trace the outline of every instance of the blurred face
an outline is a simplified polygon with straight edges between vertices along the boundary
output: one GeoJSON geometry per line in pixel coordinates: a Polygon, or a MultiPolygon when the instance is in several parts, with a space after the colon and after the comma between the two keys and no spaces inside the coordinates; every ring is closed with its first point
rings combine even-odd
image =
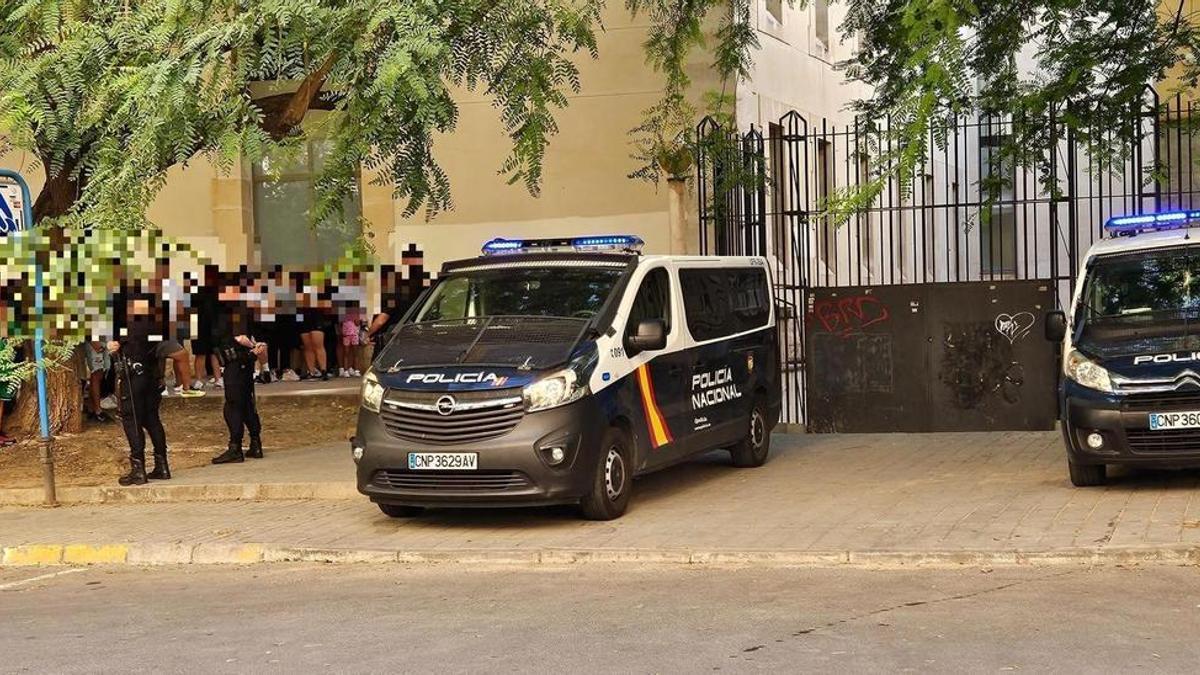
{"type": "Polygon", "coordinates": [[[148,316],[151,312],[149,300],[143,299],[136,299],[130,303],[129,312],[132,316],[148,316]]]}

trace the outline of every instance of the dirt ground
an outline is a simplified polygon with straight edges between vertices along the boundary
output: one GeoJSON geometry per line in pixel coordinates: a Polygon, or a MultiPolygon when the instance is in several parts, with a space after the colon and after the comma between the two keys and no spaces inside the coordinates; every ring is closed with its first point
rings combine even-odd
{"type": "MultiPolygon", "coordinates": [[[[345,441],[353,434],[356,421],[357,395],[259,397],[258,405],[263,424],[264,450],[269,453],[345,441]]],[[[128,445],[115,414],[114,421],[104,424],[87,422],[82,433],[56,437],[54,441],[55,474],[58,485],[97,485],[114,483],[116,478],[127,470],[128,445]]],[[[203,465],[226,447],[227,435],[221,411],[222,399],[218,397],[188,398],[171,397],[163,400],[162,417],[166,429],[172,470],[203,465]]],[[[37,439],[28,439],[0,450],[0,488],[40,487],[43,481],[37,439]]],[[[151,450],[147,441],[148,461],[151,450]]]]}

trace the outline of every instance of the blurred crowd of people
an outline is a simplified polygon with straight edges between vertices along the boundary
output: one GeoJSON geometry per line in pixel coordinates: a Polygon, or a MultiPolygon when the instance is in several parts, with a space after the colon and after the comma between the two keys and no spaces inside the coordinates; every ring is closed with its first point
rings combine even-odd
{"type": "MultiPolygon", "coordinates": [[[[147,278],[122,278],[116,288],[108,289],[102,312],[87,319],[89,340],[77,346],[72,364],[79,378],[81,406],[88,421],[104,423],[119,414],[117,359],[108,346],[128,335],[134,298],[154,327],[151,333],[162,396],[196,396],[211,388],[224,388],[219,350],[230,315],[237,315],[239,330],[263,349],[254,351],[253,382],[264,385],[278,382],[361,377],[369,365],[375,348],[428,281],[420,266],[420,253],[414,250],[404,258],[407,275],[397,266],[380,266],[366,270],[317,273],[274,266],[263,269],[222,270],[210,264],[198,272],[172,273],[169,261],[161,258],[147,278]],[[369,290],[368,279],[377,285],[369,290]]],[[[3,413],[11,408],[20,386],[0,376],[0,446],[13,441],[3,434],[3,413]]],[[[16,287],[12,285],[0,300],[0,313],[7,309],[10,320],[22,299],[16,287]]],[[[10,361],[20,362],[27,356],[24,342],[8,338],[17,353],[10,361]]]]}

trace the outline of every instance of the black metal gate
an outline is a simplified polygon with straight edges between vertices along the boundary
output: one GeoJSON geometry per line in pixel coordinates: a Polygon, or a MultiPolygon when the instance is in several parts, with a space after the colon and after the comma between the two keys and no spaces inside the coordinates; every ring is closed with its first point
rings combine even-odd
{"type": "Polygon", "coordinates": [[[806,423],[808,349],[804,327],[814,288],[1037,280],[1049,283],[1061,305],[1069,298],[1082,255],[1102,234],[1107,217],[1200,205],[1195,163],[1200,161],[1200,144],[1189,124],[1194,104],[1177,96],[1164,104],[1150,91],[1145,109],[1131,112],[1137,131],[1121,141],[1127,150],[1119,160],[1092,158],[1054,112],[1045,121],[1050,132],[1049,176],[998,154],[1012,122],[998,119],[962,119],[930,132],[928,157],[904,181],[884,167],[883,189],[873,201],[840,226],[822,212],[825,201],[847,188],[856,188],[877,177],[874,158],[895,156],[886,122],[871,129],[859,124],[811,123],[797,112],[788,113],[764,130],[728,130],[705,118],[697,129],[700,139],[723,139],[718,143],[702,143],[697,163],[701,253],[768,256],[772,260],[778,300],[786,388],[784,422],[806,423]]]}

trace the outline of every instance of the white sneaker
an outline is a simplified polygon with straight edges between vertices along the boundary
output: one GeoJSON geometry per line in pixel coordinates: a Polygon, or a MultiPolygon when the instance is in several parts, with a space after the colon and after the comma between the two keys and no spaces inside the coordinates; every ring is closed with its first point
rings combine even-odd
{"type": "Polygon", "coordinates": [[[110,395],[101,399],[100,404],[101,410],[113,410],[117,409],[118,405],[115,395],[110,394],[110,395]]]}
{"type": "Polygon", "coordinates": [[[281,378],[284,381],[290,382],[294,382],[299,381],[299,377],[297,373],[293,370],[289,368],[285,370],[281,378]]]}
{"type": "Polygon", "coordinates": [[[347,378],[350,376],[348,370],[344,368],[340,368],[338,372],[338,378],[347,378]]]}
{"type": "Polygon", "coordinates": [[[354,378],[358,378],[362,377],[362,373],[357,369],[351,369],[350,372],[350,376],[354,378]]]}
{"type": "Polygon", "coordinates": [[[194,380],[191,386],[191,390],[196,391],[203,391],[205,388],[205,383],[200,380],[194,380]]]}

